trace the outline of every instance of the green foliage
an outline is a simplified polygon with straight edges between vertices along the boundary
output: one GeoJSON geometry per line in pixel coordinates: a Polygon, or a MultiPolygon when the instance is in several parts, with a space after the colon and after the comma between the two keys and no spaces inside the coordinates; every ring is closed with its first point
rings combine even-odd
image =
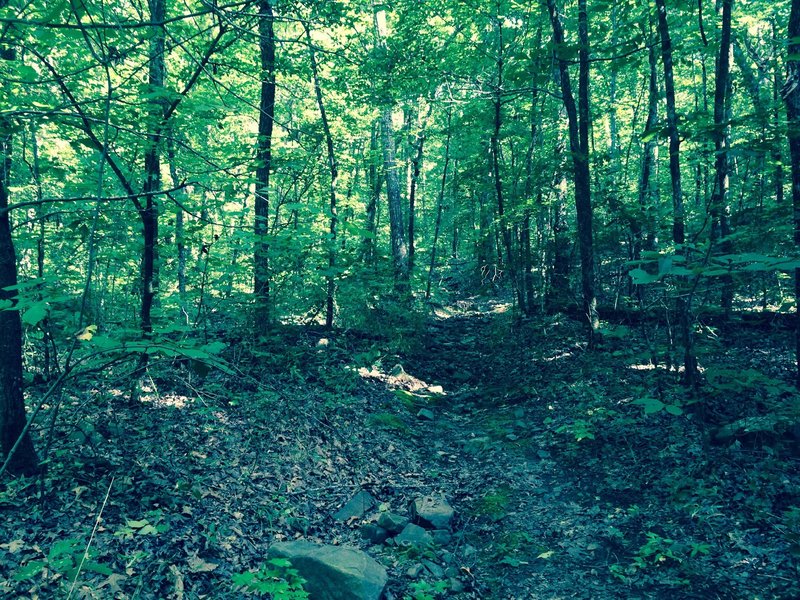
{"type": "Polygon", "coordinates": [[[431,583],[425,580],[421,580],[410,583],[409,588],[410,594],[404,595],[404,600],[434,600],[445,596],[448,588],[447,582],[441,580],[431,583]]]}
{"type": "Polygon", "coordinates": [[[72,581],[77,575],[79,570],[83,572],[89,572],[107,576],[113,573],[112,569],[96,560],[97,556],[96,552],[90,549],[86,554],[86,542],[75,539],[65,539],[54,542],[46,556],[39,559],[29,560],[15,571],[13,576],[15,580],[20,581],[39,577],[46,570],[63,575],[68,581],[72,581]]]}
{"type": "Polygon", "coordinates": [[[494,521],[499,521],[505,517],[510,501],[510,489],[506,487],[502,487],[490,491],[483,495],[477,503],[475,509],[477,515],[485,516],[494,521]]]}
{"type": "Polygon", "coordinates": [[[642,406],[644,410],[644,415],[652,415],[662,411],[674,416],[679,416],[683,414],[683,410],[678,404],[668,404],[654,398],[644,397],[632,401],[632,404],[642,406]]]}
{"type": "Polygon", "coordinates": [[[578,419],[570,423],[559,426],[556,430],[557,433],[566,433],[572,436],[576,442],[580,442],[584,440],[595,440],[595,435],[592,424],[587,421],[582,419],[578,419]]]}
{"type": "Polygon", "coordinates": [[[410,430],[407,424],[398,416],[392,413],[384,412],[371,414],[368,418],[368,424],[373,427],[397,431],[403,433],[408,433],[410,430]]]}
{"type": "Polygon", "coordinates": [[[239,592],[283,600],[305,600],[309,598],[309,594],[303,588],[305,581],[287,559],[273,558],[264,563],[257,571],[249,571],[232,575],[232,581],[239,592]]]}

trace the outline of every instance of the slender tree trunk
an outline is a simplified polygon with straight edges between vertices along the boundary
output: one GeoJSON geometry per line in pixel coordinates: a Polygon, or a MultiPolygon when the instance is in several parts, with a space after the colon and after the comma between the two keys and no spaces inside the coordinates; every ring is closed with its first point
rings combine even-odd
{"type": "Polygon", "coordinates": [[[335,153],[334,144],[327,115],[325,108],[323,95],[319,80],[316,56],[312,42],[310,30],[308,24],[304,23],[307,44],[309,51],[309,56],[312,72],[313,84],[326,144],[327,162],[329,170],[329,204],[330,214],[328,248],[328,267],[326,305],[326,328],[332,328],[334,319],[335,289],[336,248],[338,217],[337,212],[337,203],[336,186],[338,175],[338,168],[335,153]]]}
{"type": "MultiPolygon", "coordinates": [[[[188,309],[186,297],[186,264],[187,252],[185,242],[184,211],[184,207],[176,204],[175,211],[175,235],[177,255],[177,282],[182,315],[184,319],[188,320],[188,309]]],[[[177,187],[179,183],[176,160],[174,139],[175,133],[174,127],[170,126],[169,133],[167,139],[167,156],[168,160],[170,177],[173,187],[177,187]]],[[[185,198],[185,194],[181,193],[178,195],[183,201],[185,198]]]]}
{"type": "Polygon", "coordinates": [[[274,123],[275,97],[276,93],[274,15],[270,0],[259,0],[258,26],[261,79],[258,132],[256,155],[255,197],[254,204],[255,216],[254,231],[255,237],[254,264],[255,327],[257,333],[265,334],[271,318],[270,305],[270,280],[269,213],[270,209],[269,188],[272,157],[272,135],[274,123]]]}
{"type": "Polygon", "coordinates": [[[505,255],[506,269],[508,270],[512,287],[521,310],[525,311],[525,303],[521,288],[518,284],[518,277],[512,239],[512,234],[506,213],[505,201],[501,171],[501,158],[500,139],[502,124],[502,115],[505,62],[502,17],[496,14],[496,74],[497,79],[493,99],[494,127],[490,141],[492,162],[492,170],[498,214],[499,224],[505,255]]]}
{"type": "Polygon", "coordinates": [[[643,145],[641,177],[639,183],[639,205],[641,226],[638,233],[634,238],[633,260],[639,260],[642,248],[652,250],[654,246],[655,227],[647,215],[654,205],[654,198],[658,188],[654,184],[655,155],[657,146],[657,142],[654,131],[657,124],[658,114],[658,99],[657,66],[655,49],[652,44],[649,50],[648,114],[645,129],[647,137],[643,145]]]}
{"type": "MultiPolygon", "coordinates": [[[[144,156],[144,177],[143,196],[144,204],[139,212],[143,227],[144,246],[143,246],[141,282],[142,286],[141,325],[143,335],[147,338],[151,337],[153,328],[152,319],[152,310],[158,287],[158,245],[159,211],[158,194],[162,188],[161,171],[160,148],[162,125],[165,115],[165,99],[160,96],[151,101],[146,150],[144,156]]],[[[165,62],[165,34],[162,26],[155,26],[150,40],[148,85],[151,94],[159,94],[163,92],[166,71],[165,62]]],[[[166,11],[165,0],[148,0],[151,21],[155,23],[163,22],[166,11]]]]}
{"type": "MultiPolygon", "coordinates": [[[[393,265],[394,284],[395,290],[401,297],[410,295],[410,278],[408,248],[404,229],[401,198],[393,125],[393,103],[389,100],[382,111],[381,121],[384,167],[386,182],[390,230],[390,237],[393,265]]],[[[385,46],[386,30],[386,17],[383,5],[375,3],[374,23],[376,42],[381,46],[385,46]]]]}
{"type": "Polygon", "coordinates": [[[667,112],[667,127],[669,139],[669,159],[672,188],[673,208],[673,242],[678,245],[685,243],[685,225],[684,206],[681,185],[680,158],[680,142],[677,118],[672,49],[672,42],[670,36],[666,10],[665,0],[655,0],[657,9],[659,35],[661,39],[662,59],[664,70],[664,76],[667,112]]]}
{"type": "Polygon", "coordinates": [[[369,266],[375,266],[375,251],[377,232],[376,220],[377,206],[384,178],[379,175],[378,158],[379,153],[378,144],[378,138],[380,126],[380,120],[376,120],[373,124],[370,139],[370,149],[368,157],[367,180],[369,187],[369,197],[366,208],[365,230],[367,234],[362,241],[362,261],[369,266]]]}
{"type": "MultiPolygon", "coordinates": [[[[791,185],[794,220],[794,242],[796,250],[800,250],[800,57],[800,0],[792,0],[787,34],[788,42],[788,56],[787,63],[788,77],[781,91],[786,107],[788,122],[788,135],[791,164],[791,185]]],[[[795,334],[797,371],[796,378],[796,385],[800,389],[800,311],[797,311],[795,334]]],[[[796,302],[800,302],[800,269],[795,269],[795,296],[796,302]]]]}
{"type": "MultiPolygon", "coordinates": [[[[733,0],[721,0],[722,4],[721,9],[722,13],[720,37],[720,48],[716,66],[714,108],[715,180],[714,189],[711,200],[712,232],[712,241],[716,242],[730,235],[728,197],[729,185],[728,142],[728,92],[730,88],[731,23],[733,0]]],[[[730,315],[733,294],[731,277],[723,277],[722,308],[726,317],[730,315]]],[[[723,241],[721,246],[722,252],[728,254],[731,250],[729,242],[723,241]]]]}
{"type": "MultiPolygon", "coordinates": [[[[774,143],[772,158],[775,166],[774,175],[774,180],[775,198],[776,204],[781,205],[784,201],[784,173],[781,143],[774,143]]],[[[779,131],[781,118],[779,102],[781,83],[780,62],[776,52],[776,55],[773,66],[773,103],[774,107],[773,118],[773,124],[775,131],[779,131]]],[[[773,39],[773,47],[779,47],[778,43],[779,35],[774,17],[772,21],[773,39]]]]}
{"type": "MultiPolygon", "coordinates": [[[[0,310],[0,392],[0,446],[9,472],[16,475],[34,475],[39,471],[38,458],[31,439],[26,430],[27,420],[23,392],[22,329],[19,310],[0,310]]],[[[0,208],[0,305],[16,305],[17,265],[9,211],[9,190],[12,162],[13,123],[7,118],[0,116],[0,208]]],[[[16,61],[15,50],[0,45],[0,61],[16,61]]],[[[0,8],[7,6],[6,0],[0,0],[0,8]]]]}
{"type": "MultiPolygon", "coordinates": [[[[586,0],[579,0],[578,8],[579,50],[579,98],[577,110],[572,90],[567,60],[557,55],[563,103],[567,113],[570,147],[574,170],[575,201],[577,217],[578,239],[581,258],[581,278],[583,297],[583,309],[589,325],[589,344],[594,345],[599,323],[597,312],[594,282],[594,264],[589,156],[589,94],[588,90],[589,76],[589,62],[588,21],[586,0]]],[[[563,28],[554,0],[547,0],[553,32],[553,40],[557,49],[564,44],[563,28]]]]}
{"type": "Polygon", "coordinates": [[[431,256],[426,286],[426,291],[425,296],[426,300],[430,300],[431,283],[436,261],[438,239],[440,234],[444,197],[446,187],[450,156],[452,106],[448,104],[447,123],[447,131],[445,143],[445,152],[441,184],[439,194],[437,200],[437,209],[433,239],[432,243],[431,256]]]}
{"type": "MultiPolygon", "coordinates": [[[[680,141],[677,122],[672,46],[666,12],[665,0],[655,0],[657,9],[658,29],[661,40],[661,50],[664,75],[667,115],[667,127],[669,138],[669,158],[673,205],[673,241],[676,246],[682,246],[685,242],[685,212],[682,194],[680,162],[680,141]]],[[[691,307],[690,296],[684,297],[683,290],[679,290],[679,295],[676,301],[676,310],[681,339],[684,352],[684,380],[687,385],[694,385],[697,373],[697,363],[694,351],[694,343],[691,319],[691,307]]]]}
{"type": "Polygon", "coordinates": [[[433,103],[429,103],[427,114],[418,125],[418,130],[412,148],[414,153],[411,159],[411,177],[409,191],[408,237],[409,269],[413,273],[415,255],[416,195],[423,163],[424,149],[424,145],[426,138],[426,131],[428,120],[432,112],[433,103]]]}

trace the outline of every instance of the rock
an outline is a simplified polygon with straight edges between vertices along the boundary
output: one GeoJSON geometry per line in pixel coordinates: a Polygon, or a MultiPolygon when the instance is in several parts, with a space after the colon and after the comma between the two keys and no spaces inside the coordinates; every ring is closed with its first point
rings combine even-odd
{"type": "Polygon", "coordinates": [[[393,534],[398,534],[409,524],[409,518],[390,512],[382,512],[378,519],[378,525],[393,534]]]}
{"type": "Polygon", "coordinates": [[[379,600],[388,581],[386,569],[376,561],[360,550],[348,547],[316,544],[303,540],[275,543],[269,549],[268,554],[269,558],[286,558],[306,581],[304,587],[312,600],[379,600]]]}
{"type": "Polygon", "coordinates": [[[390,532],[386,529],[374,523],[368,523],[361,527],[361,538],[372,544],[382,544],[388,539],[390,532]]]}
{"type": "Polygon", "coordinates": [[[398,545],[406,547],[415,546],[426,546],[432,543],[433,539],[429,533],[423,528],[411,523],[409,523],[395,539],[395,541],[398,545]]]}
{"type": "Polygon", "coordinates": [[[411,506],[411,512],[414,520],[427,527],[435,529],[449,529],[452,520],[454,516],[454,510],[446,501],[443,496],[438,497],[430,496],[424,496],[414,500],[411,506]]]}
{"type": "Polygon", "coordinates": [[[461,593],[465,591],[465,587],[463,583],[458,579],[453,576],[450,580],[450,590],[455,594],[461,593]]]}
{"type": "Polygon", "coordinates": [[[418,419],[425,420],[434,420],[434,412],[429,409],[423,408],[418,411],[417,415],[416,415],[418,419]]]}
{"type": "Polygon", "coordinates": [[[452,539],[452,535],[450,531],[446,529],[435,529],[430,532],[434,542],[440,546],[444,546],[450,543],[452,539]]]}
{"type": "Polygon", "coordinates": [[[427,571],[437,579],[441,579],[444,577],[445,573],[443,568],[437,564],[427,559],[423,559],[422,563],[427,571]]]}
{"type": "Polygon", "coordinates": [[[415,579],[419,577],[422,573],[424,568],[422,564],[417,563],[408,568],[406,573],[409,578],[415,579]]]}
{"type": "Polygon", "coordinates": [[[363,517],[366,512],[377,504],[376,499],[368,492],[364,490],[360,490],[340,509],[332,516],[338,521],[346,521],[352,518],[358,518],[363,517]]]}

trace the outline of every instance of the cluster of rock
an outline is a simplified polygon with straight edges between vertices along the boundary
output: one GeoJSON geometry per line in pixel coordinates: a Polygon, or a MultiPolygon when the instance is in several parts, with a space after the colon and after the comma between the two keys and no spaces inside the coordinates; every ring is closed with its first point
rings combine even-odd
{"type": "MultiPolygon", "coordinates": [[[[354,547],[318,544],[302,540],[275,543],[270,547],[269,558],[286,558],[306,581],[304,587],[312,600],[380,600],[388,580],[386,569],[366,553],[354,547]]],[[[445,546],[452,540],[451,526],[455,511],[443,497],[429,496],[418,497],[411,503],[408,516],[386,511],[369,514],[379,504],[372,495],[362,489],[332,516],[340,522],[365,521],[361,526],[361,536],[370,544],[394,544],[401,547],[423,550],[433,546],[445,546]]],[[[423,558],[407,570],[410,577],[419,577],[426,571],[440,580],[449,574],[441,566],[430,560],[423,558]]],[[[451,588],[457,590],[458,580],[451,574],[451,588]]]]}

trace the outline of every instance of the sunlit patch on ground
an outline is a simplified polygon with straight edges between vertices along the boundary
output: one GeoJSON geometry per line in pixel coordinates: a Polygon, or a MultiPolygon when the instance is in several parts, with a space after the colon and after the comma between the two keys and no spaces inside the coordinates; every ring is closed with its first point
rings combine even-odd
{"type": "Polygon", "coordinates": [[[441,395],[445,394],[444,389],[438,385],[432,385],[405,372],[401,364],[397,364],[391,369],[389,373],[385,373],[375,366],[369,368],[363,367],[359,368],[357,372],[362,378],[378,380],[386,383],[388,387],[394,389],[398,388],[413,392],[424,392],[441,395]]]}

